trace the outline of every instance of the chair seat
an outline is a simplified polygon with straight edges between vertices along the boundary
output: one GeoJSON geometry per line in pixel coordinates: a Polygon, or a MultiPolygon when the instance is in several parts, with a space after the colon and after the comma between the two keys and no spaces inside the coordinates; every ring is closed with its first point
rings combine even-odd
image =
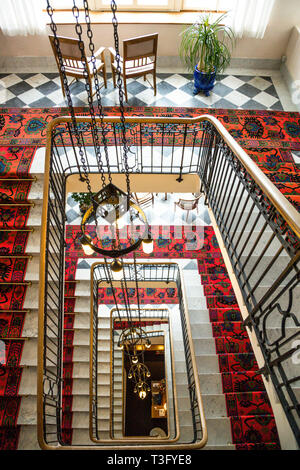
{"type": "MultiPolygon", "coordinates": [[[[66,65],[65,64],[65,68],[66,74],[71,74],[75,76],[75,75],[82,76],[83,74],[84,68],[82,67],[73,67],[66,65]]],[[[104,64],[101,60],[97,59],[96,58],[95,64],[96,62],[96,70],[99,71],[104,65],[104,64]]],[[[90,57],[89,59],[88,57],[88,64],[90,73],[93,74],[93,64],[90,57]]]]}
{"type": "MultiPolygon", "coordinates": [[[[132,61],[127,61],[125,66],[126,74],[127,76],[131,75],[147,73],[154,71],[154,64],[148,57],[147,59],[148,63],[142,66],[138,66],[134,67],[134,62],[132,61]]],[[[112,65],[116,71],[117,68],[117,64],[115,60],[112,65]]],[[[121,69],[123,72],[123,62],[122,57],[120,63],[121,69]]]]}

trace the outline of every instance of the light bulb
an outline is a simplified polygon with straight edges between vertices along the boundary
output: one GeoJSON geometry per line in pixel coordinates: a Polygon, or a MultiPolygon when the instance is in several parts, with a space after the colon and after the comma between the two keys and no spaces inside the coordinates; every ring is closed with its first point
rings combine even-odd
{"type": "Polygon", "coordinates": [[[121,280],[123,277],[123,266],[120,260],[117,259],[113,261],[110,266],[112,274],[114,280],[121,280]]]}
{"type": "Polygon", "coordinates": [[[154,243],[153,245],[153,240],[149,238],[150,239],[143,240],[142,243],[142,248],[144,253],[147,254],[151,254],[153,251],[154,243]]]}
{"type": "Polygon", "coordinates": [[[146,373],[146,377],[148,377],[148,379],[151,375],[149,371],[146,373]]]}
{"type": "Polygon", "coordinates": [[[132,363],[134,364],[138,363],[138,357],[137,356],[133,356],[132,359],[132,363]]]}
{"type": "Polygon", "coordinates": [[[128,379],[132,379],[132,374],[130,372],[128,375],[128,379]]]}
{"type": "Polygon", "coordinates": [[[139,392],[139,398],[143,400],[144,399],[146,398],[146,391],[143,390],[139,392]]]}
{"type": "Polygon", "coordinates": [[[94,250],[88,245],[82,245],[84,252],[87,255],[92,255],[94,252],[94,250]]]}
{"type": "Polygon", "coordinates": [[[89,245],[84,237],[81,237],[80,241],[84,252],[87,255],[92,255],[94,252],[93,248],[89,245]]]}
{"type": "Polygon", "coordinates": [[[145,345],[145,346],[148,350],[151,346],[151,342],[147,342],[145,345]]]}

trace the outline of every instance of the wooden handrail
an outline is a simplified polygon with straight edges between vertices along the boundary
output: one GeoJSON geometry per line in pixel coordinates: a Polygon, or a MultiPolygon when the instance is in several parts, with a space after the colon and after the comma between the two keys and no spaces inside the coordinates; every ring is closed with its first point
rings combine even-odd
{"type": "MultiPolygon", "coordinates": [[[[200,116],[191,118],[163,117],[136,117],[126,116],[126,123],[144,123],[153,124],[157,123],[166,124],[194,124],[206,121],[210,122],[219,133],[230,148],[257,184],[267,196],[284,219],[297,236],[300,239],[300,214],[295,208],[264,173],[232,136],[218,119],[208,114],[205,114],[200,116]]],[[[71,123],[71,118],[66,116],[53,119],[47,129],[47,134],[62,122],[71,123]]],[[[120,117],[114,116],[109,116],[102,119],[106,123],[121,123],[120,117]]],[[[92,122],[91,118],[87,116],[81,116],[76,118],[76,122],[92,122]]],[[[96,122],[100,122],[100,118],[96,118],[96,122]]]]}
{"type": "MultiPolygon", "coordinates": [[[[149,124],[196,124],[202,122],[210,122],[214,127],[256,183],[271,202],[298,238],[300,238],[300,215],[292,205],[260,169],[245,151],[240,146],[221,123],[214,117],[206,114],[201,116],[192,118],[150,117],[126,117],[126,123],[149,124]]],[[[46,443],[44,439],[43,394],[43,368],[44,346],[44,312],[46,275],[45,270],[45,254],[46,250],[49,185],[51,150],[52,146],[51,143],[53,132],[55,127],[63,123],[72,123],[71,117],[64,116],[54,119],[48,124],[47,131],[47,144],[45,166],[43,209],[41,233],[41,247],[40,276],[39,301],[38,359],[37,392],[38,441],[42,449],[89,449],[98,450],[99,446],[52,446],[46,443]]],[[[102,450],[134,449],[134,446],[128,446],[101,446],[102,450]]],[[[115,116],[111,117],[104,117],[104,123],[121,123],[121,118],[115,116]]],[[[75,118],[78,123],[91,123],[91,118],[86,116],[80,117],[75,118]]],[[[197,369],[193,348],[193,344],[191,344],[191,349],[193,365],[197,369]]],[[[207,440],[207,431],[205,426],[203,433],[202,446],[207,440]]],[[[196,387],[202,404],[199,384],[196,379],[196,387]]],[[[205,423],[203,407],[201,404],[200,412],[205,423]]],[[[174,446],[173,449],[181,449],[181,446],[174,446]]],[[[96,122],[100,123],[100,118],[96,118],[96,122]]],[[[190,326],[187,322],[189,334],[190,334],[190,326]]],[[[159,449],[164,450],[164,446],[159,446],[159,449]]],[[[141,446],[136,446],[135,449],[141,449],[141,446]]],[[[165,450],[170,449],[170,446],[166,446],[165,450]]],[[[7,229],[1,229],[3,231],[7,229]]]]}

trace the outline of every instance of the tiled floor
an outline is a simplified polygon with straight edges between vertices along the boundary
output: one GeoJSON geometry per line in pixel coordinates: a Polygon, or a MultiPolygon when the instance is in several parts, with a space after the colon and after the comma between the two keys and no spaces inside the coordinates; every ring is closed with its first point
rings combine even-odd
{"type": "MultiPolygon", "coordinates": [[[[283,110],[283,107],[272,79],[272,75],[220,75],[212,92],[208,98],[202,93],[193,96],[193,83],[192,74],[180,73],[157,73],[157,95],[155,96],[149,83],[142,78],[128,80],[128,105],[133,106],[205,107],[224,108],[283,110]]],[[[61,91],[60,79],[57,73],[9,73],[0,75],[0,107],[42,107],[67,106],[61,91]]],[[[118,104],[118,92],[113,88],[112,79],[108,73],[108,88],[101,88],[102,102],[104,106],[113,106],[118,104]]],[[[87,96],[83,80],[71,85],[73,102],[75,106],[87,106],[87,96]]]]}
{"type": "MultiPolygon", "coordinates": [[[[209,214],[207,208],[204,204],[204,198],[200,198],[198,205],[198,210],[196,209],[190,212],[187,220],[187,212],[174,206],[174,202],[179,200],[179,198],[188,199],[194,199],[194,195],[187,193],[182,194],[180,193],[159,193],[154,195],[154,204],[143,209],[147,218],[149,225],[170,226],[170,225],[195,226],[202,226],[211,225],[209,214]]],[[[66,206],[67,224],[74,225],[80,225],[82,220],[82,214],[80,213],[79,204],[69,195],[66,206]]]]}

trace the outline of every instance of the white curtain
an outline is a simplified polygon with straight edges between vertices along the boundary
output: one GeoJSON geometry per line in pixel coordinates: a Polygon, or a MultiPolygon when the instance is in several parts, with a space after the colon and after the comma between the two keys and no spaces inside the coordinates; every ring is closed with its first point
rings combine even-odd
{"type": "Polygon", "coordinates": [[[237,37],[248,37],[260,39],[264,38],[265,31],[268,25],[270,17],[275,1],[276,0],[235,0],[235,5],[231,13],[231,25],[237,37]]]}
{"type": "Polygon", "coordinates": [[[21,35],[26,36],[29,34],[37,34],[46,33],[46,14],[42,11],[46,6],[46,0],[0,0],[0,27],[3,33],[4,34],[10,36],[21,35]]]}

